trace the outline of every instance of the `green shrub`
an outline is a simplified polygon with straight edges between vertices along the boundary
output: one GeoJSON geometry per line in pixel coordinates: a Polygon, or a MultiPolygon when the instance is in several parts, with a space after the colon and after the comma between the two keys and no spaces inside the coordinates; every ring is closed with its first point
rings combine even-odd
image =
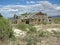
{"type": "Polygon", "coordinates": [[[22,29],[20,30],[26,31],[26,27],[27,28],[29,29],[33,26],[28,24],[23,23],[22,24],[18,24],[17,27],[18,29],[22,29]]]}
{"type": "Polygon", "coordinates": [[[17,28],[22,30],[25,31],[28,26],[27,24],[19,24],[18,23],[17,28]]]}
{"type": "Polygon", "coordinates": [[[42,23],[45,25],[48,23],[44,22],[42,23]]]}
{"type": "Polygon", "coordinates": [[[57,23],[59,23],[60,22],[60,18],[55,18],[54,22],[57,23]]]}
{"type": "Polygon", "coordinates": [[[30,28],[29,26],[29,31],[32,32],[36,32],[36,28],[31,26],[30,28]]]}
{"type": "Polygon", "coordinates": [[[6,40],[13,38],[14,37],[12,27],[10,23],[7,19],[3,18],[0,18],[0,40],[3,40],[1,41],[6,40]]]}
{"type": "Polygon", "coordinates": [[[21,45],[19,43],[16,45],[21,45]]]}
{"type": "Polygon", "coordinates": [[[33,45],[31,44],[33,43],[29,42],[25,45],[33,45]]]}

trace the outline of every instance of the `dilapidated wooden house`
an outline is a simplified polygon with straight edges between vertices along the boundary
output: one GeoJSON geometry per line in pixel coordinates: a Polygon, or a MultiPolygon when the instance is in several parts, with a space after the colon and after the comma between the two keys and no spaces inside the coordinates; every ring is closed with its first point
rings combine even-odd
{"type": "Polygon", "coordinates": [[[45,24],[49,23],[53,23],[53,21],[52,17],[48,17],[48,15],[44,13],[40,12],[36,13],[32,13],[28,14],[27,13],[19,15],[21,16],[14,15],[14,17],[10,19],[12,24],[19,24],[23,23],[28,24],[43,24],[47,23],[45,24]]]}

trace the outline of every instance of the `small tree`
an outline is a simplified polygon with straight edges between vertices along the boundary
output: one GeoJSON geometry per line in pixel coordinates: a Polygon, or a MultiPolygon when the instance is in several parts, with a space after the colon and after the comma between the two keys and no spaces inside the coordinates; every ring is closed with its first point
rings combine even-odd
{"type": "Polygon", "coordinates": [[[24,16],[27,16],[29,14],[25,13],[20,15],[24,16]]]}
{"type": "Polygon", "coordinates": [[[1,13],[0,12],[0,17],[3,17],[1,13]]]}

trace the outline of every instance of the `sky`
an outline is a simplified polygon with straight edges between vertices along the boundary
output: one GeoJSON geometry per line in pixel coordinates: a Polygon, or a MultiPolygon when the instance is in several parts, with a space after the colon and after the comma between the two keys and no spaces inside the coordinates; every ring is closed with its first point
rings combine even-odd
{"type": "Polygon", "coordinates": [[[50,16],[53,16],[60,15],[60,0],[0,0],[0,14],[1,12],[3,16],[6,17],[13,17],[14,14],[20,15],[20,14],[28,12],[26,13],[33,13],[41,11],[42,12],[46,13],[50,16]]]}

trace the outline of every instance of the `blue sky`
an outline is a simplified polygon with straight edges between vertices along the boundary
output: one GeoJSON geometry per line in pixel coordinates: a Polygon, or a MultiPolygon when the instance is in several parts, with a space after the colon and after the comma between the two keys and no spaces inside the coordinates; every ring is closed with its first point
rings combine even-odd
{"type": "Polygon", "coordinates": [[[55,4],[60,4],[60,0],[0,0],[0,5],[16,5],[20,4],[24,5],[28,4],[25,2],[30,1],[35,1],[33,2],[40,1],[48,1],[55,4]]]}
{"type": "Polygon", "coordinates": [[[29,1],[35,1],[36,2],[38,0],[1,0],[0,3],[2,5],[8,5],[9,4],[16,5],[21,4],[19,5],[23,4],[21,5],[26,5],[26,2],[29,1]],[[7,2],[7,3],[6,4],[6,2],[7,2]]]}
{"type": "Polygon", "coordinates": [[[15,12],[18,16],[19,15],[22,13],[26,13],[25,12],[29,13],[42,11],[42,12],[46,13],[50,16],[60,15],[60,0],[0,0],[0,13],[2,13],[4,17],[12,17],[15,12]]]}

